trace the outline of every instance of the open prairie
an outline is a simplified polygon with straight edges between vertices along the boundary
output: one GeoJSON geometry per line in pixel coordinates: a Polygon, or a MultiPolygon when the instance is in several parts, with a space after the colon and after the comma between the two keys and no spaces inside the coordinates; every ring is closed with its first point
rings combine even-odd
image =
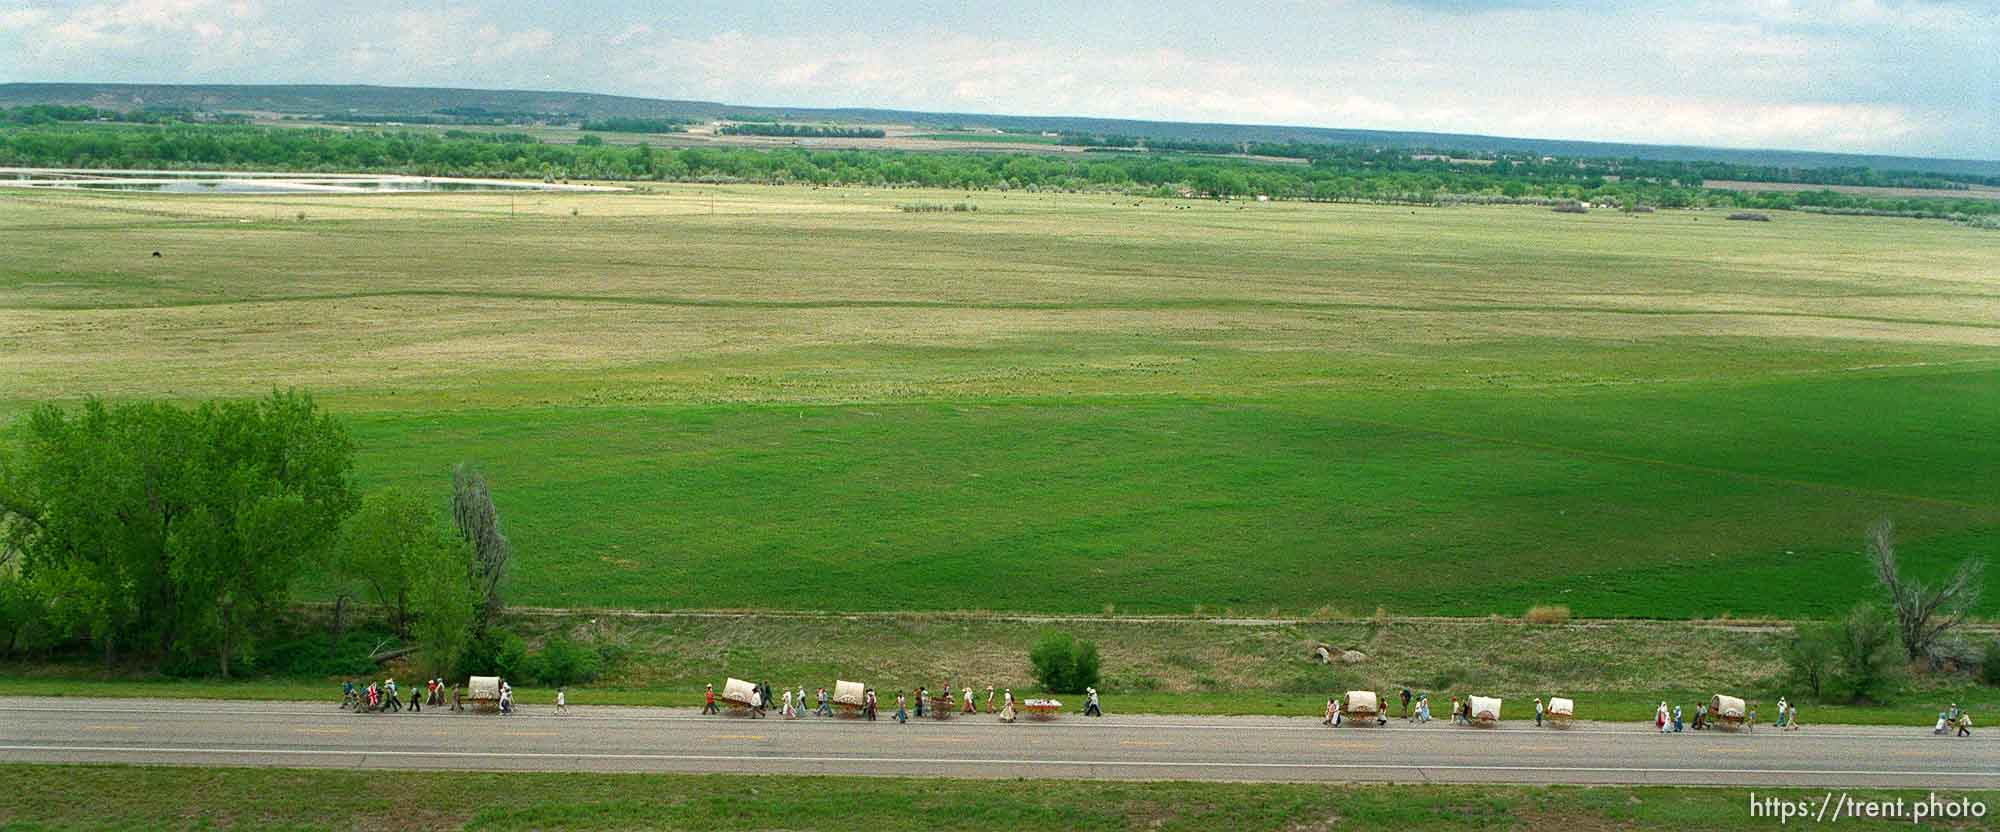
{"type": "Polygon", "coordinates": [[[0,194],[0,419],[46,399],[232,396],[303,385],[351,419],[365,484],[403,483],[444,493],[449,465],[471,459],[486,469],[517,552],[511,599],[531,605],[866,610],[933,609],[1155,613],[1343,610],[1452,615],[1517,614],[1534,602],[1566,603],[1580,616],[1825,615],[1868,593],[1859,534],[1877,516],[1898,521],[1906,564],[1925,571],[1996,546],[2000,522],[2000,236],[1945,223],[1780,213],[1772,223],[1732,223],[1707,213],[1561,215],[1538,209],[1175,202],[1107,196],[659,185],[633,194],[409,194],[366,197],[0,194]],[[977,212],[904,213],[898,204],[965,201],[977,212]]]}

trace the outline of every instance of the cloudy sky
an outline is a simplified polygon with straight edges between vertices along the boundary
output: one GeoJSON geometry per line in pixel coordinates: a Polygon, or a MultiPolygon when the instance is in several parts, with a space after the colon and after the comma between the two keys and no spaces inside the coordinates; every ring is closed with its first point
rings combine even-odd
{"type": "Polygon", "coordinates": [[[1244,3],[1152,0],[937,2],[878,0],[814,3],[779,0],[613,0],[416,2],[253,0],[0,0],[0,80],[226,83],[359,83],[557,89],[780,106],[843,106],[1471,132],[1520,136],[2000,158],[2000,0],[1338,0],[1244,3]]]}

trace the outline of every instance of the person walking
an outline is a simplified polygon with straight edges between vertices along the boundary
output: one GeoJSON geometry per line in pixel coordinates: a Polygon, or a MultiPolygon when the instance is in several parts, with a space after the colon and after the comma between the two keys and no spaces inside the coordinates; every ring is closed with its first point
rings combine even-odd
{"type": "Polygon", "coordinates": [[[750,705],[750,713],[753,718],[762,718],[764,701],[761,690],[758,686],[753,685],[750,695],[751,700],[750,705]]]}
{"type": "Polygon", "coordinates": [[[390,678],[386,680],[384,690],[387,705],[389,710],[396,712],[400,712],[402,708],[394,678],[390,678]]]}
{"type": "Polygon", "coordinates": [[[1330,696],[1325,706],[1324,717],[1321,724],[1333,727],[1337,727],[1337,723],[1338,709],[1336,705],[1336,699],[1330,696]]]}
{"type": "Polygon", "coordinates": [[[1777,714],[1774,726],[1782,729],[1786,726],[1788,714],[1789,704],[1785,697],[1781,696],[1778,702],[1776,710],[1777,714]]]}
{"type": "Polygon", "coordinates": [[[903,691],[899,690],[896,695],[896,706],[895,719],[900,724],[906,724],[908,720],[908,715],[906,709],[905,695],[903,691]]]}
{"type": "Polygon", "coordinates": [[[714,714],[719,714],[719,709],[717,705],[713,684],[710,683],[705,686],[704,703],[701,713],[705,715],[714,714]]]}
{"type": "Polygon", "coordinates": [[[1460,718],[1458,698],[1455,695],[1450,698],[1450,703],[1449,703],[1453,725],[1458,724],[1460,718]]]}
{"type": "Polygon", "coordinates": [[[1541,699],[1537,697],[1533,701],[1535,722],[1537,727],[1542,727],[1544,722],[1544,707],[1541,699]]]}
{"type": "Polygon", "coordinates": [[[994,704],[995,698],[995,687],[989,684],[987,691],[986,712],[991,714],[995,712],[995,708],[994,704]]]}
{"type": "Polygon", "coordinates": [[[1655,716],[1656,729],[1661,733],[1667,733],[1667,724],[1669,715],[1667,703],[1663,700],[1656,709],[1655,716]]]}
{"type": "Polygon", "coordinates": [[[1677,733],[1683,732],[1682,708],[1678,705],[1674,705],[1672,713],[1672,732],[1677,733]]]}
{"type": "Polygon", "coordinates": [[[1971,737],[1972,720],[1968,710],[1960,713],[1956,723],[1957,731],[1955,737],[1971,737]]]}
{"type": "Polygon", "coordinates": [[[1087,689],[1087,703],[1085,715],[1098,717],[1102,717],[1101,705],[1098,692],[1093,686],[1087,689]]]}
{"type": "Polygon", "coordinates": [[[504,715],[513,713],[513,706],[512,689],[510,684],[503,680],[500,685],[499,703],[500,712],[504,715]]]}
{"type": "Polygon", "coordinates": [[[1011,723],[1015,721],[1016,717],[1014,702],[1010,687],[1004,691],[1004,702],[1000,713],[1001,721],[1011,723]]]}
{"type": "Polygon", "coordinates": [[[343,682],[340,709],[347,710],[353,709],[358,701],[353,680],[349,679],[343,682]]]}
{"type": "Polygon", "coordinates": [[[555,704],[557,714],[567,714],[566,703],[566,687],[559,687],[556,693],[555,704]]]}
{"type": "Polygon", "coordinates": [[[1698,703],[1693,722],[1693,729],[1697,731],[1704,730],[1706,726],[1707,710],[1707,702],[1698,703]]]}
{"type": "Polygon", "coordinates": [[[927,688],[921,686],[917,693],[915,704],[915,716],[920,719],[924,717],[926,713],[928,694],[927,688]]]}
{"type": "Polygon", "coordinates": [[[808,701],[802,683],[796,687],[796,697],[797,709],[799,716],[803,717],[808,715],[808,701]]]}
{"type": "Polygon", "coordinates": [[[781,711],[781,717],[788,720],[796,718],[796,714],[794,710],[793,693],[788,689],[782,692],[783,697],[781,711]]]}
{"type": "Polygon", "coordinates": [[[971,687],[966,687],[963,691],[963,695],[964,705],[962,714],[977,714],[974,689],[971,687]]]}
{"type": "Polygon", "coordinates": [[[415,713],[421,712],[423,703],[424,690],[420,688],[413,688],[410,693],[409,708],[410,712],[415,713]]]}
{"type": "Polygon", "coordinates": [[[1424,724],[1431,721],[1431,715],[1429,707],[1428,696],[1424,695],[1418,698],[1416,710],[1416,716],[1418,724],[1424,724]]]}
{"type": "Polygon", "coordinates": [[[864,715],[867,721],[876,721],[877,715],[877,698],[874,689],[867,689],[864,694],[864,715]]]}
{"type": "Polygon", "coordinates": [[[816,712],[819,716],[826,717],[832,717],[833,713],[830,707],[828,694],[825,688],[823,687],[817,689],[817,707],[816,712]]]}
{"type": "Polygon", "coordinates": [[[464,709],[462,700],[463,694],[463,688],[455,683],[451,687],[452,711],[461,713],[464,709]]]}
{"type": "Polygon", "coordinates": [[[1785,719],[1785,730],[1792,731],[1799,730],[1800,726],[1798,720],[1796,705],[1793,703],[1788,703],[1785,719]]]}
{"type": "Polygon", "coordinates": [[[1402,710],[1402,717],[1407,721],[1411,719],[1412,715],[1411,709],[1412,699],[1412,693],[1406,686],[1400,690],[1400,698],[1402,710]]]}
{"type": "Polygon", "coordinates": [[[1375,715],[1376,723],[1378,727],[1386,726],[1389,718],[1387,714],[1387,706],[1388,698],[1377,691],[1376,697],[1377,707],[1375,715]]]}

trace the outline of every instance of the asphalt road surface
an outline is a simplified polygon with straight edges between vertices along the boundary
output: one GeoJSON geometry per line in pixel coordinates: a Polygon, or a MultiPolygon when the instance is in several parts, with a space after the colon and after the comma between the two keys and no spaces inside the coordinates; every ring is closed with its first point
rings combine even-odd
{"type": "Polygon", "coordinates": [[[573,708],[568,715],[535,705],[513,715],[455,713],[352,714],[332,704],[0,697],[0,762],[104,762],[197,765],[433,769],[790,773],[973,777],[1502,783],[1643,784],[2000,789],[2000,737],[1989,730],[1967,739],[1932,736],[1928,728],[1809,726],[1800,731],[1698,732],[1662,736],[1648,726],[1581,722],[1563,731],[1515,721],[1496,728],[1453,727],[1445,724],[1328,728],[1309,718],[1115,716],[1001,724],[990,715],[897,723],[815,718],[791,720],[698,715],[693,709],[573,708]]]}

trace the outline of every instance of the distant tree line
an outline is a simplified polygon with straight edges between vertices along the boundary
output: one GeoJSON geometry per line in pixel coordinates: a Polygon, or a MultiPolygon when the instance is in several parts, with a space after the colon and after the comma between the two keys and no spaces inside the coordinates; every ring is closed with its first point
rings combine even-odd
{"type": "Polygon", "coordinates": [[[579,128],[588,131],[621,132],[660,134],[683,132],[689,121],[680,119],[621,117],[606,117],[608,118],[584,120],[579,128]]]}
{"type": "Polygon", "coordinates": [[[721,128],[720,133],[727,135],[822,138],[864,138],[877,139],[886,137],[886,132],[878,128],[844,127],[774,123],[747,123],[727,125],[721,128]]]}
{"type": "MultiPolygon", "coordinates": [[[[1356,146],[1316,146],[1308,165],[1182,152],[1095,154],[912,153],[893,150],[717,147],[663,148],[584,141],[572,145],[547,143],[525,134],[268,128],[224,125],[45,124],[0,128],[0,164],[74,167],[392,172],[422,175],[929,187],[974,190],[1026,189],[1226,198],[1265,194],[1275,199],[1430,204],[1461,202],[1543,204],[1571,201],[1666,208],[1701,207],[1881,214],[1987,223],[2000,222],[2000,201],[1955,197],[1884,197],[1831,192],[1744,192],[1715,189],[1672,176],[1607,175],[1611,161],[1509,160],[1460,165],[1434,155],[1356,146]]],[[[1248,145],[1259,156],[1289,146],[1248,145]]]]}
{"type": "Polygon", "coordinates": [[[234,124],[247,122],[248,118],[240,115],[199,113],[192,110],[177,108],[149,108],[134,110],[112,110],[80,105],[35,104],[16,107],[0,107],[0,126],[49,125],[65,122],[113,122],[147,124],[159,124],[177,122],[200,122],[234,124]]]}

